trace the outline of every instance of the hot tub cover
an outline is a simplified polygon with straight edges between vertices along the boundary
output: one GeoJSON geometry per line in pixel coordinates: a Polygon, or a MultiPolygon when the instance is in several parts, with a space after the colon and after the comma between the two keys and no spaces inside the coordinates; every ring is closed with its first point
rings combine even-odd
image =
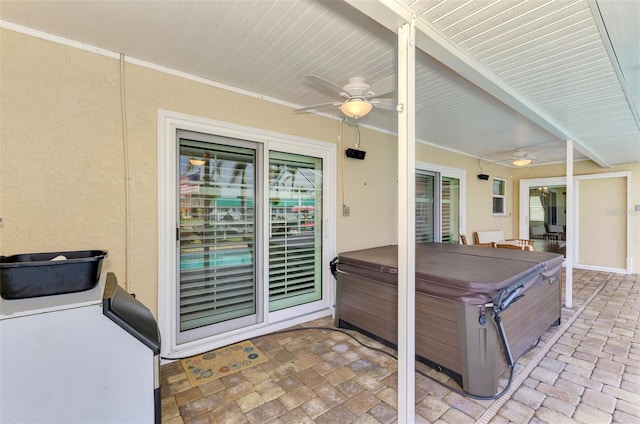
{"type": "MultiPolygon", "coordinates": [[[[421,243],[416,245],[415,263],[416,271],[415,291],[446,300],[467,305],[483,305],[491,302],[498,292],[515,284],[524,284],[524,292],[531,286],[541,284],[543,278],[547,278],[558,272],[562,264],[563,259],[562,255],[545,252],[535,252],[504,249],[495,249],[437,243],[421,243]]],[[[391,245],[342,253],[338,255],[337,272],[353,274],[397,287],[397,245],[391,245]]]]}

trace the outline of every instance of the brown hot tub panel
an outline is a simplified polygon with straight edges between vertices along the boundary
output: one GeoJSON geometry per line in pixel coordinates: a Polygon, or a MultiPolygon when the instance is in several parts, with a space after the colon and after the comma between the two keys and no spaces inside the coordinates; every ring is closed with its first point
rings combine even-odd
{"type": "MultiPolygon", "coordinates": [[[[498,378],[509,368],[507,356],[517,360],[552,325],[560,323],[560,270],[563,256],[541,252],[527,252],[503,249],[482,249],[466,246],[439,244],[418,244],[416,248],[416,354],[420,360],[449,374],[469,393],[479,396],[492,396],[498,392],[498,378]],[[495,310],[500,318],[508,349],[503,346],[492,303],[497,294],[503,305],[509,305],[502,310],[499,305],[495,310]]],[[[337,326],[356,328],[388,344],[397,345],[397,245],[340,253],[336,264],[337,294],[335,322],[337,326]]]]}

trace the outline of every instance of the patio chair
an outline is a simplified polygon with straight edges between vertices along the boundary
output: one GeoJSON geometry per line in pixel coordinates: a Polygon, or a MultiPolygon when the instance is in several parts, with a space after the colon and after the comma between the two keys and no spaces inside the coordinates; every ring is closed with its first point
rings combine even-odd
{"type": "Polygon", "coordinates": [[[547,237],[549,240],[553,240],[557,241],[561,240],[565,240],[565,236],[564,227],[560,225],[547,224],[547,237]]]}
{"type": "Polygon", "coordinates": [[[468,244],[468,242],[465,234],[460,234],[459,238],[461,246],[462,245],[466,245],[480,247],[494,247],[493,245],[489,244],[468,244]]]}
{"type": "Polygon", "coordinates": [[[491,230],[489,231],[478,231],[474,232],[474,240],[476,245],[482,245],[494,247],[504,247],[508,245],[513,247],[506,247],[523,250],[533,251],[534,241],[526,239],[506,239],[502,230],[491,230]]]}
{"type": "Polygon", "coordinates": [[[517,244],[512,242],[510,243],[502,242],[504,243],[494,243],[494,247],[498,248],[502,248],[518,250],[522,250],[531,251],[533,247],[527,244],[517,244]]]}
{"type": "Polygon", "coordinates": [[[530,232],[530,237],[533,239],[545,239],[547,234],[547,230],[544,224],[540,224],[542,225],[538,225],[531,227],[530,232]]]}

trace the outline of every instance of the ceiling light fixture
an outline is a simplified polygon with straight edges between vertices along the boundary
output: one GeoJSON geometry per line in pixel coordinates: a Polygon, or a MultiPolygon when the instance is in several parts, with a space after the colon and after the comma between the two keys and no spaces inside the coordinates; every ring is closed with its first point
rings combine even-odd
{"type": "Polygon", "coordinates": [[[532,161],[531,159],[524,158],[520,158],[512,161],[513,166],[522,167],[529,165],[532,161]]]}
{"type": "Polygon", "coordinates": [[[195,159],[193,158],[188,160],[191,165],[197,166],[201,166],[205,165],[206,161],[203,159],[195,159]]]}
{"type": "Polygon", "coordinates": [[[344,103],[340,105],[340,111],[348,117],[356,119],[360,118],[368,114],[372,110],[373,106],[371,103],[366,100],[358,98],[353,98],[344,103]]]}

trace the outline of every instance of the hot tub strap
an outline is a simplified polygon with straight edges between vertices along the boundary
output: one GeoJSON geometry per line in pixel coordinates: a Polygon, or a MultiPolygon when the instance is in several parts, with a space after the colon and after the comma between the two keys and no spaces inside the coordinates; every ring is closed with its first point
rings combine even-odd
{"type": "Polygon", "coordinates": [[[525,287],[527,282],[541,274],[546,270],[546,264],[542,263],[537,265],[533,271],[518,279],[515,283],[508,287],[501,289],[493,299],[493,306],[494,312],[501,312],[505,310],[513,303],[525,295],[518,296],[518,293],[525,287]]]}
{"type": "Polygon", "coordinates": [[[510,307],[515,302],[525,296],[523,295],[517,295],[525,288],[525,284],[531,279],[546,271],[546,264],[542,263],[537,266],[535,270],[529,273],[510,286],[499,291],[493,300],[493,304],[494,320],[496,324],[500,338],[504,348],[507,362],[511,368],[514,364],[514,360],[509,345],[501,318],[501,313],[510,307]]]}
{"type": "Polygon", "coordinates": [[[339,260],[339,257],[334,257],[330,262],[330,270],[335,279],[337,279],[337,264],[339,260]]]}
{"type": "Polygon", "coordinates": [[[494,315],[494,319],[496,323],[498,330],[499,335],[504,348],[507,362],[511,368],[514,364],[514,360],[507,340],[505,331],[499,313],[494,315]]]}

